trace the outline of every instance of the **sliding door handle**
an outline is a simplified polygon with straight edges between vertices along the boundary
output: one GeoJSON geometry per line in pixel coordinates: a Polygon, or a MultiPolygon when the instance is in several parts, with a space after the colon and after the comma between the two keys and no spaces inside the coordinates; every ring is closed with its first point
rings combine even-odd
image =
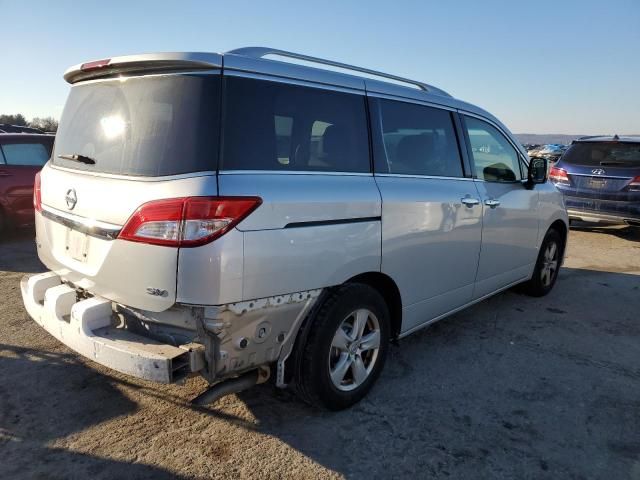
{"type": "Polygon", "coordinates": [[[485,205],[490,207],[491,208],[495,208],[500,205],[500,201],[493,199],[486,199],[484,203],[485,205]]]}
{"type": "Polygon", "coordinates": [[[468,196],[466,197],[461,198],[461,202],[468,207],[474,207],[472,206],[477,205],[481,202],[478,199],[468,196]]]}

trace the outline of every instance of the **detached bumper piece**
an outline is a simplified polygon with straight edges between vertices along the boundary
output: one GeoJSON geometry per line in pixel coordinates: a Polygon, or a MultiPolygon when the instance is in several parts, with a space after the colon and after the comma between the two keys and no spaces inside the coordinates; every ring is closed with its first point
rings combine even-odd
{"type": "Polygon", "coordinates": [[[78,301],[76,290],[62,283],[59,277],[52,272],[24,277],[21,281],[21,288],[24,304],[30,316],[50,334],[76,352],[100,364],[122,373],[136,377],[161,383],[170,383],[180,380],[191,372],[190,352],[184,349],[165,344],[114,326],[112,304],[110,300],[96,296],[78,301]]]}

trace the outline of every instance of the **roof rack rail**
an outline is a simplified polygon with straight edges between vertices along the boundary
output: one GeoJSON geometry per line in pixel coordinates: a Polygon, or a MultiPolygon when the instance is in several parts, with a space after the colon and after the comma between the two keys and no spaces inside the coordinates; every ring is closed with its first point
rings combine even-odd
{"type": "Polygon", "coordinates": [[[441,89],[425,83],[386,73],[330,60],[282,50],[265,47],[245,47],[232,50],[224,53],[254,58],[262,58],[268,55],[274,55],[301,60],[313,63],[326,65],[367,74],[408,84],[415,86],[424,91],[429,93],[433,93],[450,97],[452,96],[441,89]]]}

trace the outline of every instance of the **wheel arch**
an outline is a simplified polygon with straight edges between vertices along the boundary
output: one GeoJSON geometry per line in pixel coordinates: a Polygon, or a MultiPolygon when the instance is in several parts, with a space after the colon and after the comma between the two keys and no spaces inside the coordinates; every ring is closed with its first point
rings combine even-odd
{"type": "Polygon", "coordinates": [[[550,230],[554,230],[558,232],[562,238],[562,242],[561,261],[562,263],[564,260],[564,256],[566,249],[567,242],[568,236],[568,227],[566,223],[561,219],[557,219],[551,224],[545,233],[545,237],[550,230]]]}
{"type": "Polygon", "coordinates": [[[391,328],[391,338],[395,340],[399,337],[402,325],[402,301],[399,289],[394,280],[386,274],[379,272],[367,272],[354,276],[344,283],[358,283],[365,284],[375,289],[383,298],[389,309],[391,328]]]}

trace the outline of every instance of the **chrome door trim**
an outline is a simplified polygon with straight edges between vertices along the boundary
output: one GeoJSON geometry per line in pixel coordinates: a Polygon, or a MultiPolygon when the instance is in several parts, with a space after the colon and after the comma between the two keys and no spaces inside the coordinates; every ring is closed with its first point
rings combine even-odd
{"type": "Polygon", "coordinates": [[[426,175],[408,174],[388,173],[376,173],[375,176],[378,177],[410,178],[429,179],[445,180],[468,181],[473,181],[473,178],[459,177],[440,176],[426,175]]]}
{"type": "Polygon", "coordinates": [[[84,233],[90,236],[105,240],[113,240],[117,238],[122,228],[121,226],[94,220],[88,218],[75,215],[71,215],[43,205],[41,213],[43,217],[60,224],[70,229],[84,233]]]}
{"type": "Polygon", "coordinates": [[[370,172],[349,172],[327,171],[328,172],[320,171],[312,171],[294,170],[290,171],[276,170],[220,170],[218,175],[311,175],[334,176],[359,176],[370,177],[374,174],[370,172]]]}

